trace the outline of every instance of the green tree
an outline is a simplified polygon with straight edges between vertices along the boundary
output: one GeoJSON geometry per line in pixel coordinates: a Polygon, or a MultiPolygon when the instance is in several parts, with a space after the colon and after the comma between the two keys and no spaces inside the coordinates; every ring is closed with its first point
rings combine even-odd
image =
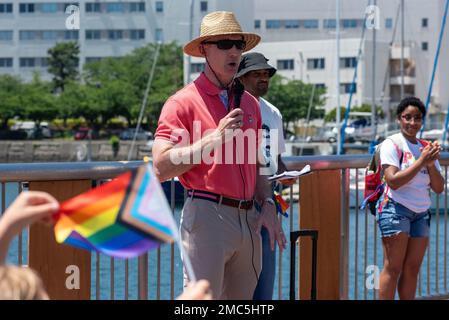
{"type": "Polygon", "coordinates": [[[48,50],[48,72],[53,75],[53,88],[55,92],[60,91],[64,91],[66,84],[70,81],[76,80],[78,78],[79,52],[80,52],[79,45],[75,42],[65,42],[61,43],[58,43],[53,47],[48,50]]]}
{"type": "Polygon", "coordinates": [[[20,97],[23,89],[23,86],[20,78],[9,75],[0,75],[0,107],[1,129],[7,129],[8,124],[8,120],[14,117],[23,115],[23,109],[20,97]]]}
{"type": "Polygon", "coordinates": [[[29,119],[34,120],[39,125],[41,121],[54,119],[57,115],[55,96],[51,92],[52,87],[50,83],[41,80],[39,76],[35,73],[33,80],[29,83],[24,84],[21,99],[21,103],[24,108],[24,116],[29,119]]]}
{"type": "Polygon", "coordinates": [[[101,120],[104,127],[111,118],[118,116],[122,116],[125,117],[130,125],[132,124],[132,118],[136,119],[138,116],[132,117],[131,110],[135,109],[139,104],[139,100],[138,96],[135,92],[135,87],[130,83],[119,80],[113,80],[103,84],[101,88],[102,96],[107,107],[101,114],[101,120]]]}
{"type": "MultiPolygon", "coordinates": [[[[367,104],[363,104],[360,106],[356,106],[352,107],[350,111],[353,112],[371,112],[371,105],[367,104]]],[[[335,122],[336,120],[336,108],[334,108],[326,114],[324,118],[325,122],[335,122]]],[[[376,108],[377,116],[383,119],[384,117],[384,113],[382,109],[382,107],[378,106],[376,108]]],[[[341,107],[341,112],[340,110],[341,116],[341,120],[343,121],[345,115],[346,109],[345,107],[341,107]]]]}
{"type": "MultiPolygon", "coordinates": [[[[289,124],[294,122],[305,117],[306,119],[313,88],[313,84],[307,84],[299,80],[289,80],[279,75],[275,75],[270,82],[270,88],[267,95],[267,99],[279,109],[283,117],[284,124],[284,128],[288,127],[289,124]]],[[[315,88],[310,116],[311,119],[315,118],[319,118],[323,116],[323,111],[316,108],[324,105],[325,100],[324,99],[325,89],[321,88],[315,88]]]]}
{"type": "MultiPolygon", "coordinates": [[[[336,118],[337,108],[333,108],[332,110],[325,114],[324,121],[327,122],[336,122],[336,118]]],[[[343,120],[346,110],[346,108],[342,106],[341,108],[340,106],[340,111],[341,119],[343,120]]]]}
{"type": "MultiPolygon", "coordinates": [[[[155,53],[157,48],[157,44],[150,44],[135,50],[130,54],[120,58],[110,58],[86,64],[84,70],[84,78],[87,85],[99,87],[107,107],[102,114],[101,118],[103,123],[112,117],[121,116],[126,118],[129,126],[135,126],[143,99],[155,53]]],[[[161,108],[170,95],[183,86],[182,67],[182,49],[174,43],[161,45],[160,52],[145,109],[145,118],[147,127],[151,130],[155,129],[161,108]]]]}
{"type": "Polygon", "coordinates": [[[88,126],[98,130],[100,126],[100,118],[107,108],[106,100],[104,99],[102,90],[95,86],[88,85],[75,82],[71,82],[67,84],[65,91],[59,96],[58,105],[59,115],[64,118],[75,117],[75,118],[82,117],[86,120],[88,126]]]}
{"type": "MultiPolygon", "coordinates": [[[[354,106],[354,107],[350,109],[355,112],[370,112],[372,111],[372,107],[371,104],[363,104],[360,106],[354,106]]],[[[383,110],[381,106],[376,106],[376,113],[379,118],[383,119],[385,115],[383,110]]]]}

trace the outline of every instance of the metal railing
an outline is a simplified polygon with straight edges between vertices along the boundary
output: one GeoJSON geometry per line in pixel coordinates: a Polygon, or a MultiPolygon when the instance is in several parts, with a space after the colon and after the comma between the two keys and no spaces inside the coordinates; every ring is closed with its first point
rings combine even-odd
{"type": "MultiPolygon", "coordinates": [[[[364,284],[371,279],[369,270],[382,269],[382,249],[381,242],[374,219],[369,213],[358,209],[362,199],[363,189],[364,168],[370,159],[370,155],[346,155],[339,156],[284,157],[284,161],[290,170],[298,170],[307,164],[311,165],[312,171],[342,169],[342,184],[349,184],[349,192],[342,194],[342,266],[344,266],[341,276],[348,279],[347,288],[341,288],[342,298],[349,299],[377,299],[376,290],[364,284]]],[[[111,258],[97,253],[92,253],[92,267],[91,298],[96,299],[174,299],[182,289],[182,265],[178,251],[173,245],[165,245],[136,259],[123,260],[111,258]]],[[[36,181],[91,180],[94,186],[144,163],[140,161],[127,162],[52,163],[8,164],[0,164],[1,202],[2,212],[22,190],[27,188],[27,182],[36,181]]],[[[417,296],[422,299],[437,298],[447,298],[449,294],[447,283],[447,234],[448,192],[446,184],[444,191],[441,195],[432,194],[433,206],[432,226],[428,250],[422,266],[418,283],[417,296]]],[[[277,278],[274,297],[281,299],[288,299],[289,287],[288,269],[290,264],[288,260],[288,254],[278,252],[277,278]]],[[[10,263],[27,264],[28,258],[28,249],[26,245],[29,233],[25,230],[12,243],[8,257],[10,263]]],[[[290,200],[289,219],[281,218],[285,230],[294,231],[298,229],[300,216],[297,201],[296,185],[289,188],[290,200]]],[[[170,199],[171,207],[178,222],[181,209],[180,204],[175,203],[175,183],[173,179],[170,186],[170,199]]],[[[449,163],[449,153],[444,153],[440,161],[446,182],[449,163]]]]}
{"type": "MultiPolygon", "coordinates": [[[[369,289],[375,284],[371,283],[366,285],[367,279],[370,283],[374,279],[373,275],[382,269],[383,261],[382,246],[375,219],[368,211],[359,209],[363,196],[364,169],[370,158],[370,155],[347,155],[343,156],[292,157],[283,158],[289,170],[297,170],[310,163],[312,171],[320,170],[342,169],[342,184],[349,183],[349,193],[342,194],[342,233],[343,245],[342,256],[348,255],[347,261],[343,261],[342,265],[349,266],[343,270],[349,279],[348,288],[341,288],[341,292],[348,292],[343,298],[352,299],[377,299],[377,290],[369,289]]],[[[431,211],[432,215],[431,230],[427,252],[422,265],[418,282],[417,297],[421,299],[441,299],[449,297],[449,293],[447,283],[448,279],[447,248],[448,240],[447,236],[448,222],[448,197],[447,174],[449,163],[449,153],[443,153],[440,162],[444,179],[446,181],[443,193],[438,195],[431,193],[432,203],[431,211]]]]}

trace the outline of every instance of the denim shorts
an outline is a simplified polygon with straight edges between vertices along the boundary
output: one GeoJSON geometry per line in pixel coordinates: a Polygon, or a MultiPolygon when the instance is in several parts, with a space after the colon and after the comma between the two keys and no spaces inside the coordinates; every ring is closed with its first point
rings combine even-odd
{"type": "MultiPolygon", "coordinates": [[[[407,233],[411,238],[424,237],[429,237],[430,221],[430,211],[428,210],[420,213],[416,213],[395,201],[389,198],[383,205],[382,211],[376,213],[376,218],[382,237],[386,237],[395,235],[401,232],[407,233]]],[[[383,197],[378,201],[378,207],[383,199],[383,197]]]]}

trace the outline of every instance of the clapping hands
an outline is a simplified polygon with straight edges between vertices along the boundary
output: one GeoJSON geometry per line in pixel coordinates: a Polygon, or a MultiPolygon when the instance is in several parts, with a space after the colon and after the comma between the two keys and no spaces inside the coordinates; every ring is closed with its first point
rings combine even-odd
{"type": "Polygon", "coordinates": [[[440,157],[440,155],[442,148],[438,141],[434,141],[436,142],[430,142],[424,147],[420,148],[421,153],[421,157],[423,158],[424,165],[428,166],[432,166],[435,164],[435,160],[438,160],[440,157]]]}

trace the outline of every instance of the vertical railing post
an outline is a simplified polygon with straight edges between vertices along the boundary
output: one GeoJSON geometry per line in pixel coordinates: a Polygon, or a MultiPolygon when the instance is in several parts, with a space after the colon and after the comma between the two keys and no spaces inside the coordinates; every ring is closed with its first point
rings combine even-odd
{"type": "Polygon", "coordinates": [[[341,252],[340,257],[340,299],[348,300],[349,282],[349,189],[350,169],[342,169],[341,182],[341,188],[340,192],[341,196],[341,209],[340,213],[341,225],[341,237],[340,248],[341,252]]]}
{"type": "MultiPolygon", "coordinates": [[[[42,279],[51,299],[90,299],[91,285],[91,253],[87,251],[78,249],[64,245],[57,244],[54,237],[54,229],[41,223],[37,223],[30,227],[29,238],[29,266],[36,270],[42,279]]],[[[29,190],[36,190],[48,192],[61,202],[91,188],[91,180],[81,180],[78,181],[29,182],[29,190]]]]}
{"type": "MultiPolygon", "coordinates": [[[[319,262],[317,266],[317,299],[342,299],[341,289],[340,291],[342,279],[341,277],[342,241],[341,233],[342,213],[342,199],[341,195],[342,189],[342,177],[341,170],[320,170],[300,178],[301,193],[300,202],[301,214],[300,225],[300,229],[313,229],[318,231],[320,236],[318,243],[317,254],[317,258],[319,262]]],[[[301,248],[299,256],[300,282],[300,299],[310,299],[312,270],[311,269],[312,246],[311,239],[305,238],[301,238],[299,244],[301,248]]]]}
{"type": "Polygon", "coordinates": [[[138,257],[138,299],[141,300],[148,300],[148,254],[146,253],[138,257]]]}

